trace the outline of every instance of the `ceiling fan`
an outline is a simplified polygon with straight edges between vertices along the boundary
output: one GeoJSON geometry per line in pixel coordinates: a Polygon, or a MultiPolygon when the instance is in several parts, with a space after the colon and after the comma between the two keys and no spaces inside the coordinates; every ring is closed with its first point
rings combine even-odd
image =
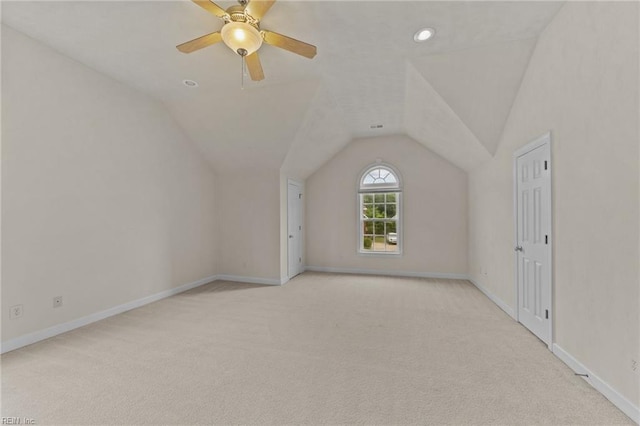
{"type": "Polygon", "coordinates": [[[209,0],[191,0],[196,4],[224,21],[222,29],[176,46],[178,50],[184,53],[189,53],[222,41],[232,50],[243,58],[247,66],[252,80],[257,81],[264,79],[264,75],[257,50],[261,47],[263,42],[289,51],[308,58],[313,58],[316,54],[316,47],[298,40],[280,34],[260,28],[260,21],[273,5],[276,0],[238,0],[239,5],[233,5],[225,10],[209,0]]]}

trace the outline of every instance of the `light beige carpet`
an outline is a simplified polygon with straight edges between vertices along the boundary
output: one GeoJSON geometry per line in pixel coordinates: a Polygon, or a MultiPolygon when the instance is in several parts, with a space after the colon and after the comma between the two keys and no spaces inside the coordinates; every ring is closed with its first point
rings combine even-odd
{"type": "Polygon", "coordinates": [[[549,352],[541,342],[512,320],[467,281],[429,280],[305,273],[282,287],[259,286],[226,282],[213,283],[2,356],[2,416],[34,417],[38,423],[79,424],[346,424],[631,424],[630,420],[549,352]]]}

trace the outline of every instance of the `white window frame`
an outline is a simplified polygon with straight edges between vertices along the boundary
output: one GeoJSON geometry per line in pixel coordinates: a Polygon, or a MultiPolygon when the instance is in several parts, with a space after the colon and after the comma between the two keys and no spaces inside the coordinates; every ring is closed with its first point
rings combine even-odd
{"type": "Polygon", "coordinates": [[[385,257],[402,255],[403,251],[403,221],[402,208],[403,190],[402,179],[400,174],[395,167],[387,163],[376,162],[378,163],[369,165],[360,173],[357,183],[357,212],[358,216],[357,229],[357,254],[365,256],[378,256],[385,257]],[[364,206],[363,199],[363,194],[390,193],[390,192],[397,193],[396,211],[396,232],[398,236],[397,251],[377,251],[367,250],[363,248],[364,232],[364,223],[365,219],[362,216],[364,206]],[[398,183],[390,184],[385,183],[377,184],[370,184],[364,185],[363,180],[370,172],[379,168],[386,169],[392,173],[398,183]]]}

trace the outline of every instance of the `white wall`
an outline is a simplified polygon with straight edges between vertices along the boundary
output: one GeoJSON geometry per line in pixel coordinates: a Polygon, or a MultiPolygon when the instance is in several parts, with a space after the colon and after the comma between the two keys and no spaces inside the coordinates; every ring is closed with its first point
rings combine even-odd
{"type": "Polygon", "coordinates": [[[219,268],[219,274],[280,282],[280,226],[281,222],[280,213],[281,198],[280,193],[280,173],[276,170],[256,170],[252,172],[226,173],[218,176],[216,183],[217,205],[219,205],[219,219],[217,232],[219,268]]]}
{"type": "Polygon", "coordinates": [[[513,237],[513,211],[512,154],[519,147],[547,131],[552,131],[552,161],[554,201],[555,305],[555,341],[563,349],[634,404],[639,402],[640,376],[631,371],[631,359],[640,359],[639,272],[639,246],[638,75],[638,3],[568,2],[540,37],[494,158],[489,163],[469,174],[470,216],[470,273],[471,277],[511,307],[515,304],[513,237]]]}
{"type": "Polygon", "coordinates": [[[216,222],[213,173],[162,106],[131,89],[55,52],[3,25],[2,30],[2,230],[2,337],[4,341],[216,274],[216,222]],[[24,305],[24,317],[9,321],[9,306],[24,305]],[[63,307],[53,309],[51,299],[63,295],[63,307]]]}
{"type": "Polygon", "coordinates": [[[355,140],[306,180],[306,264],[314,267],[430,273],[467,274],[467,174],[406,136],[390,136],[355,140]],[[396,167],[403,178],[403,253],[400,257],[358,255],[358,245],[357,185],[360,174],[366,166],[376,162],[377,158],[396,167]]]}

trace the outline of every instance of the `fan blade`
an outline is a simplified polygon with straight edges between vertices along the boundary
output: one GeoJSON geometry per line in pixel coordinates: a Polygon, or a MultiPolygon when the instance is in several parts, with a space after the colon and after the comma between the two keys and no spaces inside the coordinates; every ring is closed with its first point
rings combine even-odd
{"type": "Polygon", "coordinates": [[[264,75],[257,51],[245,57],[245,61],[249,71],[252,81],[259,81],[264,79],[264,75]]]}
{"type": "Polygon", "coordinates": [[[220,18],[224,18],[227,14],[225,10],[220,7],[216,4],[209,0],[191,0],[196,4],[214,15],[220,18]]]}
{"type": "Polygon", "coordinates": [[[261,20],[262,18],[268,11],[272,6],[275,0],[251,0],[245,10],[249,15],[258,20],[261,20]]]}
{"type": "Polygon", "coordinates": [[[317,51],[316,47],[298,40],[273,32],[264,30],[264,41],[268,44],[284,49],[297,54],[311,59],[316,55],[317,51]]]}
{"type": "Polygon", "coordinates": [[[220,42],[222,39],[220,32],[214,32],[209,34],[199,37],[195,39],[176,46],[178,50],[184,53],[190,53],[216,43],[220,42]]]}

